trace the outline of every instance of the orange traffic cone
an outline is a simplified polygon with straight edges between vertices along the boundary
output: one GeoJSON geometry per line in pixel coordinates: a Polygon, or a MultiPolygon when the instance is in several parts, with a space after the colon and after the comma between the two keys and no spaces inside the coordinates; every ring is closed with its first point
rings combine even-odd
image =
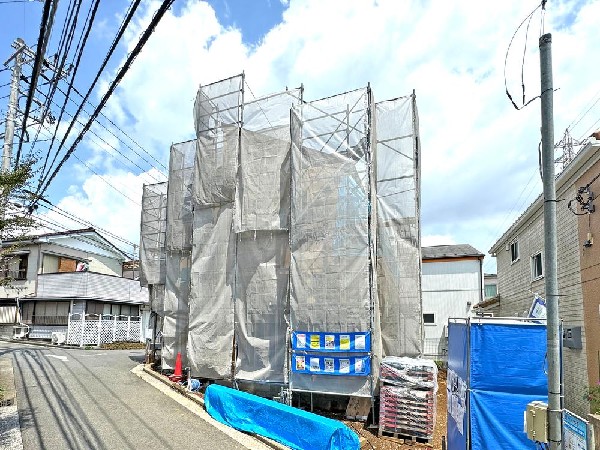
{"type": "Polygon", "coordinates": [[[178,352],[176,358],[175,367],[173,375],[169,376],[169,379],[174,382],[178,382],[182,380],[183,379],[182,366],[181,354],[182,353],[178,352]]]}

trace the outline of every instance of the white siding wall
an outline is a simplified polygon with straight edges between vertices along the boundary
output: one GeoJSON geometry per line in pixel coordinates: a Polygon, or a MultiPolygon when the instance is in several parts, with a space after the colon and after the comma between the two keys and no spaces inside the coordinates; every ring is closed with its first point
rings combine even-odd
{"type": "Polygon", "coordinates": [[[460,318],[470,316],[472,307],[481,300],[482,293],[481,278],[481,268],[479,260],[459,260],[444,262],[423,262],[422,269],[422,292],[423,314],[431,313],[435,314],[435,325],[424,324],[425,346],[425,354],[431,353],[436,341],[441,343],[444,336],[444,328],[447,324],[449,318],[460,318]]]}

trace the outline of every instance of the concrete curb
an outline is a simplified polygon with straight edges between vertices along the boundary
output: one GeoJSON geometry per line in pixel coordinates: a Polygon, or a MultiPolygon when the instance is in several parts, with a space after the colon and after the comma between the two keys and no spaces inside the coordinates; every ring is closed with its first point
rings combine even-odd
{"type": "MultiPolygon", "coordinates": [[[[203,396],[197,394],[189,391],[185,387],[173,382],[166,376],[160,374],[152,369],[150,364],[142,364],[143,371],[171,388],[203,408],[205,408],[205,404],[203,396]]],[[[247,434],[260,441],[264,444],[276,450],[289,450],[289,447],[288,447],[270,439],[260,435],[247,433],[243,434],[247,434]]]]}
{"type": "Polygon", "coordinates": [[[8,450],[22,450],[23,446],[17,402],[16,391],[12,361],[11,357],[0,358],[0,380],[5,389],[3,392],[2,406],[0,406],[0,448],[8,450]]]}
{"type": "MultiPolygon", "coordinates": [[[[12,343],[24,344],[29,345],[46,347],[53,348],[74,349],[85,350],[85,347],[76,346],[70,345],[65,345],[61,344],[59,345],[48,342],[38,342],[25,339],[18,339],[0,338],[0,341],[12,343]]],[[[92,347],[95,349],[97,347],[92,347]]]]}

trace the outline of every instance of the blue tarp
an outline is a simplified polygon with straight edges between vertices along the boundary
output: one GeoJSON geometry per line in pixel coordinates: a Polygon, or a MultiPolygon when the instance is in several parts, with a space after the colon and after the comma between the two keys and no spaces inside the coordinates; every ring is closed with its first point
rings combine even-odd
{"type": "Polygon", "coordinates": [[[471,445],[472,450],[504,449],[508,450],[527,449],[537,449],[536,444],[528,438],[524,431],[523,414],[528,403],[535,400],[546,401],[547,396],[533,396],[529,394],[522,394],[485,391],[474,391],[470,391],[471,445]]]}
{"type": "Polygon", "coordinates": [[[449,341],[447,394],[448,398],[448,450],[516,449],[535,449],[535,443],[529,440],[523,430],[523,416],[527,404],[536,400],[547,401],[546,348],[546,325],[513,320],[479,320],[450,322],[448,330],[449,341]]]}
{"type": "Polygon", "coordinates": [[[212,384],[206,390],[204,399],[206,409],[211,416],[218,421],[237,429],[267,437],[288,446],[293,449],[304,450],[358,450],[360,446],[358,436],[350,428],[338,421],[326,418],[257,396],[218,385],[212,384]]]}

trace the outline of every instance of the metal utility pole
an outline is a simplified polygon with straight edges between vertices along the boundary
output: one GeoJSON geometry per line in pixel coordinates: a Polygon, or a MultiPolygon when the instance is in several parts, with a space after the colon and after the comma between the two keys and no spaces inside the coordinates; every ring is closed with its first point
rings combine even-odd
{"type": "Polygon", "coordinates": [[[557,272],[557,237],[556,214],[556,199],[554,149],[553,98],[553,87],[551,45],[552,39],[549,33],[541,36],[539,40],[541,83],[541,124],[543,183],[544,205],[545,292],[547,309],[547,347],[548,369],[548,429],[550,450],[562,450],[562,423],[561,396],[561,368],[560,353],[561,337],[559,331],[559,302],[557,272]]]}
{"type": "Polygon", "coordinates": [[[6,65],[14,58],[15,61],[12,72],[9,102],[7,110],[6,120],[2,161],[2,172],[5,173],[9,171],[11,166],[12,150],[14,137],[16,117],[18,108],[19,84],[22,71],[22,67],[24,60],[23,55],[23,51],[25,44],[23,40],[19,38],[15,42],[17,49],[16,53],[8,60],[3,64],[6,65]]]}

